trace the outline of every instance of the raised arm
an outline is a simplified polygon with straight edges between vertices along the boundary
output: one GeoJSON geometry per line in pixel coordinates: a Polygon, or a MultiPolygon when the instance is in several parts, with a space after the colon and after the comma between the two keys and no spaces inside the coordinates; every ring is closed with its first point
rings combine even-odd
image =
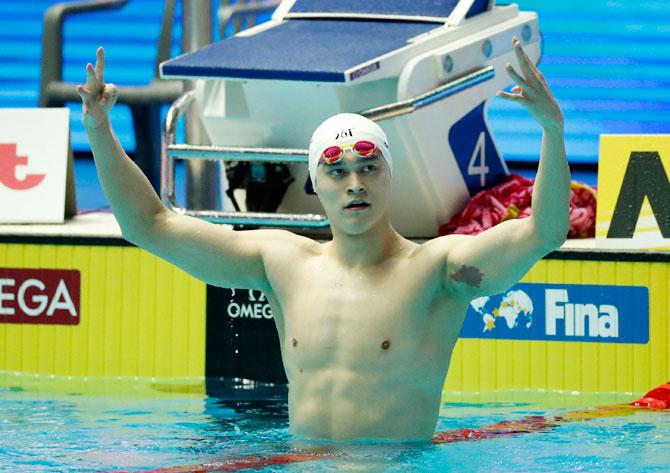
{"type": "Polygon", "coordinates": [[[98,176],[107,199],[126,239],[168,261],[209,284],[231,287],[247,287],[265,290],[269,289],[264,263],[264,254],[293,246],[300,237],[284,231],[258,231],[238,232],[194,218],[177,214],[165,208],[146,177],[127,155],[121,146],[112,128],[108,112],[116,103],[117,93],[115,86],[104,82],[104,51],[99,47],[95,67],[88,63],[86,70],[87,81],[85,86],[79,86],[78,90],[83,102],[83,119],[95,160],[98,176]]]}
{"type": "Polygon", "coordinates": [[[564,144],[564,124],[563,115],[542,74],[524,52],[518,38],[514,38],[513,45],[520,67],[519,73],[508,63],[507,71],[516,84],[511,93],[497,92],[499,97],[516,102],[525,107],[543,129],[542,150],[532,196],[532,214],[529,218],[505,221],[475,236],[454,235],[444,240],[447,256],[446,283],[468,297],[501,293],[517,282],[539,259],[558,247],[565,241],[569,228],[569,209],[570,175],[564,144]]]}

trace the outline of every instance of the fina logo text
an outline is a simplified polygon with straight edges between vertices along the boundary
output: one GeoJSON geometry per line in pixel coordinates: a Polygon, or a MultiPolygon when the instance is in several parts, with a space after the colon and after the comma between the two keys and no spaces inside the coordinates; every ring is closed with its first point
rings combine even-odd
{"type": "Polygon", "coordinates": [[[545,294],[545,332],[547,336],[556,336],[559,329],[562,335],[568,337],[582,337],[615,338],[619,337],[619,313],[616,306],[608,304],[597,305],[588,303],[584,304],[570,303],[567,289],[546,289],[545,294]]]}
{"type": "Polygon", "coordinates": [[[518,283],[504,293],[476,298],[471,303],[460,333],[461,337],[467,338],[612,343],[628,343],[645,344],[649,342],[649,288],[645,286],[568,284],[518,283]]]}

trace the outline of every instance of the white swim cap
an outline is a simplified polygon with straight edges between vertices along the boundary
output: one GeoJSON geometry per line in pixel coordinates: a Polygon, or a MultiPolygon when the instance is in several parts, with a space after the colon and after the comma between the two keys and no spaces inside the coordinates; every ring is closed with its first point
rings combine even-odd
{"type": "Polygon", "coordinates": [[[393,163],[387,136],[379,125],[371,120],[361,115],[350,113],[342,113],[326,119],[314,132],[309,143],[309,172],[313,187],[316,190],[316,174],[321,154],[327,147],[335,145],[353,144],[358,141],[365,140],[373,142],[380,150],[382,155],[388,164],[389,170],[392,176],[393,163]]]}

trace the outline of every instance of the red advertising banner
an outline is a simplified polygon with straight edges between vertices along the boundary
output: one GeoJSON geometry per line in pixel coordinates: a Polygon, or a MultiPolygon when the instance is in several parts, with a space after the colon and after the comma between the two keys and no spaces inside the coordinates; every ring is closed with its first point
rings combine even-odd
{"type": "Polygon", "coordinates": [[[0,268],[0,323],[20,323],[70,325],[78,325],[80,321],[80,272],[75,270],[27,269],[0,268]]]}

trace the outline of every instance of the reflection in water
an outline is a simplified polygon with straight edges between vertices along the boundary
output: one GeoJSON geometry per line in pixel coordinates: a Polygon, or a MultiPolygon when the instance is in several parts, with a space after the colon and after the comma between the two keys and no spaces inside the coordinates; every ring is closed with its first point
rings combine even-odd
{"type": "Polygon", "coordinates": [[[549,394],[543,392],[540,403],[519,401],[511,395],[509,403],[502,400],[445,404],[437,428],[441,430],[476,428],[498,422],[519,420],[529,416],[562,417],[572,420],[546,432],[445,445],[372,441],[348,442],[329,442],[290,436],[288,430],[288,411],[285,386],[254,386],[244,382],[207,382],[207,395],[194,384],[184,388],[167,383],[155,383],[147,389],[135,390],[130,381],[112,391],[98,390],[70,381],[60,394],[51,393],[48,386],[0,385],[0,458],[3,471],[38,473],[44,472],[167,471],[169,466],[210,464],[231,467],[254,460],[257,466],[268,465],[263,471],[310,472],[345,471],[357,472],[456,471],[555,471],[579,469],[587,471],[666,471],[670,460],[670,449],[665,448],[670,437],[670,416],[652,412],[636,413],[628,416],[604,417],[578,408],[609,403],[601,398],[596,402],[573,399],[572,404],[551,399],[549,394]]]}

